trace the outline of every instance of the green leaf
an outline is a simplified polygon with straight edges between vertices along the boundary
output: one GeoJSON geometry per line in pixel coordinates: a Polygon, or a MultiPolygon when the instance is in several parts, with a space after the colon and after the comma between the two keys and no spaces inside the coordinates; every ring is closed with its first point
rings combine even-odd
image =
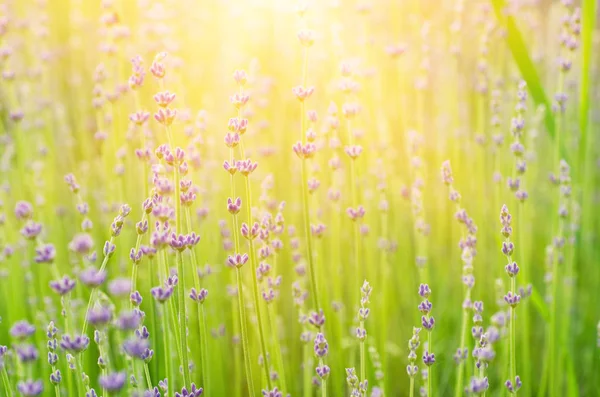
{"type": "Polygon", "coordinates": [[[490,0],[493,6],[498,20],[501,26],[505,28],[507,33],[506,40],[509,48],[522,76],[526,83],[533,99],[537,105],[544,105],[546,111],[544,113],[544,118],[546,128],[551,137],[555,137],[555,122],[550,103],[546,95],[536,68],[529,54],[521,33],[512,15],[505,15],[506,0],[490,0]]]}
{"type": "Polygon", "coordinates": [[[539,293],[536,288],[533,288],[529,299],[530,299],[533,306],[544,320],[545,321],[549,321],[549,310],[545,302],[539,293]]]}
{"type": "Polygon", "coordinates": [[[583,168],[585,163],[585,158],[587,146],[587,137],[589,117],[590,99],[589,90],[590,92],[590,67],[592,60],[593,37],[597,8],[597,0],[583,0],[582,7],[582,31],[581,35],[582,45],[581,79],[579,96],[579,123],[581,138],[579,144],[579,148],[580,172],[583,172],[583,168]]]}

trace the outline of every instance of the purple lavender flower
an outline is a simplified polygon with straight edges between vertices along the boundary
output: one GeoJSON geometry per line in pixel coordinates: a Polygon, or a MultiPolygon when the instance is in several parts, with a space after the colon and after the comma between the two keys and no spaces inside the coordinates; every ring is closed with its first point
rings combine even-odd
{"type": "Polygon", "coordinates": [[[122,297],[126,296],[130,293],[131,289],[131,281],[127,278],[117,278],[109,282],[108,287],[109,292],[116,297],[122,297]]]}
{"type": "Polygon", "coordinates": [[[319,332],[318,334],[317,332],[314,342],[314,350],[315,354],[318,358],[322,358],[328,355],[328,345],[327,341],[324,336],[324,334],[319,332]]]}
{"type": "Polygon", "coordinates": [[[89,253],[93,247],[93,239],[89,234],[85,233],[80,233],[75,235],[72,240],[69,244],[69,249],[74,252],[80,255],[85,255],[89,253]]]}
{"type": "Polygon", "coordinates": [[[315,327],[320,329],[324,324],[325,322],[325,317],[324,313],[322,309],[320,309],[319,312],[314,312],[310,313],[308,320],[309,323],[315,327]]]}
{"type": "Polygon", "coordinates": [[[280,392],[276,386],[275,388],[269,391],[270,390],[264,389],[262,391],[262,395],[265,397],[283,397],[283,395],[281,391],[280,392]]]}
{"type": "Polygon", "coordinates": [[[423,328],[429,331],[430,331],[434,328],[435,322],[435,321],[434,317],[430,316],[431,317],[423,316],[422,315],[421,321],[423,328]]]}
{"type": "Polygon", "coordinates": [[[466,393],[479,394],[484,392],[489,388],[489,384],[488,379],[487,377],[482,378],[472,377],[468,387],[465,389],[466,393]]]}
{"type": "Polygon", "coordinates": [[[120,391],[123,387],[125,383],[126,379],[126,372],[114,372],[106,375],[101,375],[99,378],[99,383],[102,387],[104,389],[111,393],[116,393],[120,391]]]}
{"type": "Polygon", "coordinates": [[[431,292],[430,288],[429,288],[428,284],[420,284],[419,289],[419,295],[423,298],[427,298],[430,296],[431,292]]]}
{"type": "Polygon", "coordinates": [[[522,384],[520,377],[517,375],[515,378],[514,383],[510,380],[506,380],[505,385],[508,390],[511,394],[515,393],[521,388],[522,384]]]}
{"type": "Polygon", "coordinates": [[[206,288],[201,288],[199,292],[194,288],[192,288],[189,295],[192,300],[199,303],[204,303],[208,295],[208,290],[204,289],[206,288]]]}
{"type": "Polygon", "coordinates": [[[117,246],[109,241],[106,241],[103,248],[103,252],[104,256],[106,256],[111,257],[114,252],[117,246]]]}
{"type": "Polygon", "coordinates": [[[157,286],[159,287],[154,287],[151,289],[151,293],[155,300],[160,303],[163,303],[169,299],[172,295],[175,289],[171,286],[167,286],[163,287],[157,286]]]}
{"type": "Polygon", "coordinates": [[[505,267],[506,273],[507,273],[509,277],[513,277],[517,275],[519,272],[519,268],[516,262],[514,262],[507,264],[505,267]]]}
{"type": "Polygon", "coordinates": [[[33,396],[40,396],[43,391],[43,384],[41,380],[34,381],[32,380],[25,381],[18,381],[17,388],[21,395],[26,397],[33,396]]]}
{"type": "Polygon", "coordinates": [[[432,307],[432,303],[425,299],[425,300],[421,302],[418,306],[419,311],[425,315],[429,313],[431,311],[432,307]]]}
{"type": "Polygon", "coordinates": [[[133,337],[126,340],[123,344],[123,349],[125,353],[132,357],[141,359],[145,359],[149,351],[148,346],[148,340],[137,337],[133,337]]]}
{"type": "Polygon", "coordinates": [[[316,366],[316,372],[320,379],[327,379],[330,373],[330,367],[326,365],[316,366]]]}
{"type": "Polygon", "coordinates": [[[505,302],[510,306],[514,308],[518,305],[521,299],[521,296],[510,291],[508,291],[506,295],[504,297],[505,302]]]}
{"type": "Polygon", "coordinates": [[[133,305],[137,307],[139,307],[141,304],[143,299],[141,295],[137,290],[130,294],[130,300],[133,305]]]}
{"type": "Polygon", "coordinates": [[[31,362],[37,360],[39,356],[37,350],[35,346],[30,344],[22,345],[17,346],[15,350],[20,361],[23,363],[31,362]]]}
{"type": "Polygon", "coordinates": [[[38,223],[32,221],[28,221],[23,227],[20,232],[22,236],[26,238],[27,239],[32,240],[36,239],[39,234],[41,233],[42,229],[42,225],[38,223]]]}
{"type": "Polygon", "coordinates": [[[62,337],[60,344],[60,346],[62,349],[72,353],[78,353],[87,349],[90,341],[88,337],[84,335],[77,335],[73,337],[65,334],[62,337]]]}
{"type": "Polygon", "coordinates": [[[52,384],[56,385],[60,383],[62,379],[62,376],[60,370],[59,371],[58,369],[53,372],[52,372],[50,376],[50,380],[52,384]]]}
{"type": "Polygon", "coordinates": [[[434,364],[435,362],[435,354],[425,351],[423,354],[423,363],[428,366],[430,366],[434,364]]]}
{"type": "Polygon", "coordinates": [[[35,248],[36,253],[35,260],[36,263],[51,263],[54,261],[56,252],[54,245],[50,244],[43,244],[35,248]]]}
{"type": "Polygon", "coordinates": [[[25,320],[19,320],[11,327],[10,332],[11,336],[17,339],[23,340],[35,333],[35,327],[29,323],[25,320]]]}
{"type": "Polygon", "coordinates": [[[25,201],[18,201],[15,206],[15,216],[20,220],[25,220],[30,219],[33,214],[33,207],[29,202],[25,201]]]}
{"type": "Polygon", "coordinates": [[[107,324],[112,320],[113,316],[112,310],[110,308],[102,306],[98,306],[89,310],[87,315],[87,319],[89,323],[97,327],[103,326],[107,324]]]}
{"type": "Polygon", "coordinates": [[[192,382],[190,390],[188,391],[186,387],[182,387],[181,393],[177,392],[175,392],[175,397],[197,397],[201,396],[203,392],[203,388],[197,388],[195,384],[193,383],[192,382]]]}
{"type": "Polygon", "coordinates": [[[174,233],[172,233],[170,239],[169,245],[175,250],[180,252],[184,251],[187,247],[187,236],[182,234],[178,235],[174,233]]]}
{"type": "Polygon", "coordinates": [[[120,314],[116,322],[117,329],[125,330],[134,330],[138,328],[141,322],[141,312],[136,310],[131,311],[127,311],[120,314]]]}
{"type": "Polygon", "coordinates": [[[70,292],[74,288],[76,284],[75,280],[70,279],[68,276],[64,276],[62,279],[49,282],[50,286],[56,293],[60,295],[64,295],[70,292]]]}
{"type": "Polygon", "coordinates": [[[103,284],[106,279],[107,274],[105,270],[100,271],[92,267],[89,267],[79,273],[79,278],[81,282],[85,285],[89,287],[95,288],[103,284]]]}

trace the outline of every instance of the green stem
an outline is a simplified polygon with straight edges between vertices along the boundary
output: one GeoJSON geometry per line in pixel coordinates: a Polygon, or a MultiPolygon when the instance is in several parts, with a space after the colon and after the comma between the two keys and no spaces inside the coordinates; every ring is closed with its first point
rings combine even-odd
{"type": "Polygon", "coordinates": [[[171,359],[170,340],[168,337],[168,331],[169,329],[167,319],[167,312],[168,308],[166,304],[163,303],[162,306],[163,310],[162,317],[163,339],[163,343],[165,351],[164,354],[164,360],[166,372],[168,379],[169,385],[167,393],[167,397],[173,396],[173,390],[175,386],[174,378],[172,376],[171,359]]]}
{"type": "Polygon", "coordinates": [[[200,331],[202,351],[201,354],[201,359],[203,371],[203,388],[206,390],[210,390],[210,382],[208,358],[209,354],[208,347],[208,342],[206,318],[205,310],[203,302],[198,306],[200,306],[200,331]]]}
{"type": "Polygon", "coordinates": [[[148,390],[152,390],[153,387],[151,377],[149,370],[148,365],[145,361],[143,366],[147,383],[148,390]]]}
{"type": "Polygon", "coordinates": [[[7,397],[13,397],[13,393],[9,378],[6,369],[5,364],[1,365],[1,373],[4,387],[6,394],[7,392],[7,397]]]}
{"type": "MultiPolygon", "coordinates": [[[[269,371],[269,363],[264,334],[264,330],[261,312],[261,306],[260,295],[258,290],[257,269],[257,260],[254,246],[254,242],[251,238],[249,241],[250,258],[252,269],[252,278],[254,302],[256,311],[260,343],[264,366],[268,389],[272,390],[272,384],[269,371]]],[[[245,177],[246,189],[246,199],[248,211],[248,227],[252,227],[251,220],[252,222],[251,207],[252,209],[251,200],[251,190],[249,177],[245,177]]]]}
{"type": "Polygon", "coordinates": [[[287,387],[285,375],[285,368],[283,362],[281,350],[279,342],[276,320],[275,312],[274,307],[275,302],[271,302],[271,303],[267,305],[267,319],[270,324],[272,340],[273,340],[273,347],[275,351],[275,359],[277,362],[277,367],[278,371],[281,381],[281,388],[284,392],[288,390],[287,387]]]}
{"type": "MultiPolygon", "coordinates": [[[[87,316],[94,303],[96,298],[97,288],[93,288],[90,294],[90,298],[89,298],[87,307],[85,312],[84,321],[82,329],[82,335],[86,335],[88,323],[87,316]]],[[[106,267],[110,257],[110,255],[105,255],[99,271],[99,272],[103,272],[106,267]]],[[[113,244],[114,238],[112,235],[108,244],[113,244]]]]}
{"type": "Polygon", "coordinates": [[[246,321],[245,304],[243,294],[243,289],[241,272],[241,268],[236,267],[236,277],[238,293],[238,302],[240,319],[242,336],[242,344],[247,381],[249,396],[254,396],[254,386],[253,382],[248,339],[248,333],[246,321]]]}
{"type": "Polygon", "coordinates": [[[305,342],[303,349],[303,393],[304,397],[309,397],[312,395],[311,376],[312,370],[312,366],[310,361],[311,357],[311,349],[309,343],[305,342]]]}
{"type": "MultiPolygon", "coordinates": [[[[433,388],[432,383],[433,373],[432,368],[433,370],[433,365],[428,366],[427,387],[428,391],[427,396],[433,396],[433,388]]],[[[428,333],[428,349],[430,354],[433,354],[432,343],[432,330],[428,330],[427,335],[428,333]]]]}
{"type": "MultiPolygon", "coordinates": [[[[464,361],[462,358],[462,352],[465,346],[468,317],[468,309],[463,309],[463,313],[461,327],[461,334],[460,345],[459,347],[461,356],[458,368],[457,378],[455,386],[455,397],[462,396],[463,392],[464,361]]],[[[465,301],[469,301],[471,294],[471,289],[467,287],[467,289],[465,297],[465,301]]]]}

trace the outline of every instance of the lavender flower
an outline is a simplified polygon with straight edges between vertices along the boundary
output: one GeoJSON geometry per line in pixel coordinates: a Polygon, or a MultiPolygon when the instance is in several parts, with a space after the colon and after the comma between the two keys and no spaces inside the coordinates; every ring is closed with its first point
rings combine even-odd
{"type": "Polygon", "coordinates": [[[82,283],[87,286],[93,288],[98,287],[103,284],[107,277],[106,271],[102,270],[97,270],[93,267],[89,267],[79,273],[79,278],[82,283]]]}
{"type": "Polygon", "coordinates": [[[78,353],[87,349],[90,341],[88,337],[84,335],[77,335],[73,337],[69,335],[63,335],[60,343],[60,347],[65,350],[72,353],[78,353]]]}
{"type": "Polygon", "coordinates": [[[111,393],[118,393],[123,387],[125,383],[126,377],[126,373],[122,372],[114,372],[106,375],[101,375],[98,380],[101,387],[111,393]]]}
{"type": "Polygon", "coordinates": [[[10,330],[11,336],[17,339],[22,340],[27,338],[35,333],[35,327],[29,323],[25,320],[21,320],[16,322],[10,330]]]}
{"type": "Polygon", "coordinates": [[[31,396],[38,396],[42,394],[43,390],[43,384],[41,380],[34,381],[32,380],[25,381],[18,381],[17,388],[21,395],[28,397],[31,396]]]}
{"type": "Polygon", "coordinates": [[[197,388],[195,384],[193,382],[190,389],[189,390],[185,387],[184,386],[179,394],[179,392],[175,392],[175,397],[197,397],[201,396],[203,392],[203,388],[197,388]]]}

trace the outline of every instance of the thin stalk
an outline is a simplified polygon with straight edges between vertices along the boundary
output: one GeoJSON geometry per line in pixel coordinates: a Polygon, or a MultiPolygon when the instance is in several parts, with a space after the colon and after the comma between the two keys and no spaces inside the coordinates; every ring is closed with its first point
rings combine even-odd
{"type": "MultiPolygon", "coordinates": [[[[187,334],[187,318],[185,302],[185,271],[181,251],[176,251],[176,257],[177,271],[180,285],[177,286],[177,296],[179,307],[179,341],[181,345],[180,349],[181,355],[181,364],[183,368],[184,385],[189,386],[190,374],[188,355],[187,334]]],[[[178,236],[181,232],[182,222],[180,192],[180,179],[179,164],[174,164],[175,200],[176,206],[176,232],[178,236]]],[[[166,126],[170,149],[174,150],[172,143],[172,136],[170,126],[166,126]]]]}
{"type": "Polygon", "coordinates": [[[168,331],[169,329],[167,319],[167,313],[168,307],[163,303],[162,305],[163,311],[161,319],[162,319],[163,337],[163,343],[165,351],[164,358],[165,367],[168,378],[168,382],[169,386],[167,393],[167,397],[173,396],[172,390],[174,389],[175,385],[174,379],[171,375],[172,371],[171,364],[171,359],[170,340],[168,337],[168,331]]]}
{"type": "Polygon", "coordinates": [[[149,370],[148,365],[145,361],[143,366],[145,375],[145,376],[147,383],[148,390],[152,390],[153,384],[152,386],[151,376],[149,370]]]}
{"type": "Polygon", "coordinates": [[[273,347],[275,351],[275,359],[277,363],[278,374],[280,375],[281,383],[281,387],[282,391],[288,391],[287,387],[285,375],[285,370],[280,346],[278,336],[277,325],[275,320],[276,314],[273,306],[275,302],[271,302],[270,304],[267,304],[267,320],[270,325],[273,344],[273,347]]]}
{"type": "MultiPolygon", "coordinates": [[[[428,367],[427,383],[427,387],[428,391],[427,396],[433,396],[433,388],[432,383],[433,373],[432,368],[433,370],[433,365],[432,365],[428,367]]],[[[428,349],[430,353],[430,355],[433,351],[432,346],[432,330],[428,330],[427,335],[428,333],[428,349]]]]}
{"type": "Polygon", "coordinates": [[[310,397],[312,394],[311,375],[312,371],[311,358],[311,349],[309,343],[304,342],[303,355],[303,393],[304,397],[310,397]]]}
{"type": "MultiPolygon", "coordinates": [[[[325,378],[321,380],[321,396],[323,397],[327,397],[327,378],[326,380],[325,378]]],[[[320,358],[319,361],[319,366],[323,366],[324,365],[324,361],[323,358],[320,358]]]]}
{"type": "MultiPolygon", "coordinates": [[[[307,257],[310,276],[310,292],[315,310],[317,310],[321,308],[319,300],[317,287],[314,260],[314,255],[312,241],[312,236],[310,228],[310,211],[308,193],[307,180],[306,159],[301,159],[301,178],[303,214],[304,231],[307,249],[307,257]]],[[[306,143],[305,132],[305,106],[304,101],[301,101],[301,137],[303,145],[306,143]]]]}
{"type": "Polygon", "coordinates": [[[246,374],[249,396],[254,396],[254,387],[252,375],[250,356],[249,350],[248,335],[246,320],[245,306],[243,294],[243,289],[241,271],[240,267],[236,267],[236,277],[238,293],[238,302],[242,336],[242,344],[246,374]]]}
{"type": "MultiPolygon", "coordinates": [[[[252,367],[250,358],[250,354],[248,334],[246,319],[246,311],[245,300],[243,294],[243,287],[241,269],[242,268],[236,267],[236,275],[239,315],[242,338],[242,350],[244,358],[245,373],[249,396],[254,396],[254,386],[252,372],[252,367]]],[[[237,214],[232,214],[233,222],[233,233],[235,252],[240,253],[240,245],[238,233],[239,228],[238,225],[237,214]]],[[[235,197],[235,184],[233,174],[230,177],[230,187],[233,200],[235,197]]],[[[230,148],[230,162],[233,163],[233,148],[230,148]]]]}
{"type": "MultiPolygon", "coordinates": [[[[455,397],[462,396],[463,392],[464,361],[461,357],[460,361],[458,365],[458,370],[457,379],[455,385],[455,397]]],[[[461,325],[461,335],[460,344],[461,356],[466,342],[467,325],[469,314],[467,308],[463,308],[463,313],[461,325]]],[[[470,301],[471,293],[471,289],[466,286],[467,290],[465,296],[465,301],[470,301]]]]}
{"type": "MultiPolygon", "coordinates": [[[[131,289],[130,293],[133,294],[136,290],[137,282],[138,264],[134,262],[133,263],[131,279],[131,289]]],[[[135,250],[135,255],[139,251],[142,239],[144,234],[138,234],[136,239],[135,250]]],[[[144,210],[141,221],[143,224],[146,219],[147,215],[144,210]]],[[[133,302],[130,298],[129,310],[133,310],[133,302]]]]}
{"type": "MultiPolygon", "coordinates": [[[[365,346],[365,342],[364,340],[360,340],[360,349],[359,347],[360,355],[360,372],[361,380],[363,383],[366,379],[366,361],[365,346]]],[[[364,322],[365,321],[361,320],[359,325],[360,329],[364,329],[364,322]]],[[[365,388],[364,394],[365,396],[367,395],[367,391],[365,388]]]]}
{"type": "MultiPolygon", "coordinates": [[[[206,320],[204,317],[204,311],[203,304],[196,305],[198,321],[199,332],[202,338],[201,342],[202,350],[201,354],[202,372],[202,382],[204,390],[208,392],[209,388],[208,387],[209,380],[208,373],[209,369],[206,360],[207,360],[206,337],[206,330],[202,331],[206,326],[206,320]]],[[[197,260],[194,247],[190,248],[191,258],[191,265],[194,284],[196,289],[200,292],[200,280],[196,266],[197,266],[197,260]]],[[[185,206],[185,215],[188,234],[192,232],[192,227],[190,210],[190,206],[185,206]]]]}
{"type": "Polygon", "coordinates": [[[205,390],[209,390],[210,382],[208,358],[208,342],[206,318],[205,309],[203,303],[199,304],[200,308],[200,318],[199,322],[200,332],[202,350],[201,355],[201,359],[203,371],[203,387],[205,390]]]}
{"type": "Polygon", "coordinates": [[[9,378],[6,369],[5,365],[1,365],[1,371],[2,379],[5,391],[7,393],[7,397],[13,397],[13,393],[9,378]]]}
{"type": "MultiPolygon", "coordinates": [[[[87,318],[88,313],[95,303],[97,288],[93,288],[90,295],[84,317],[84,321],[81,334],[86,335],[88,323],[87,318]]],[[[99,271],[100,272],[104,271],[106,267],[110,257],[110,255],[105,255],[99,271]]],[[[112,235],[108,244],[113,244],[114,238],[112,235]]]]}
{"type": "MultiPolygon", "coordinates": [[[[267,352],[264,334],[264,330],[260,305],[261,307],[260,295],[258,290],[257,269],[257,260],[254,246],[254,242],[251,238],[249,241],[250,258],[252,269],[252,277],[253,289],[254,303],[256,307],[257,323],[262,354],[264,362],[264,366],[268,390],[272,390],[272,384],[269,371],[269,365],[267,352]]],[[[245,177],[246,189],[246,199],[248,210],[248,222],[250,228],[251,226],[252,217],[251,212],[251,190],[249,177],[245,177]]]]}

